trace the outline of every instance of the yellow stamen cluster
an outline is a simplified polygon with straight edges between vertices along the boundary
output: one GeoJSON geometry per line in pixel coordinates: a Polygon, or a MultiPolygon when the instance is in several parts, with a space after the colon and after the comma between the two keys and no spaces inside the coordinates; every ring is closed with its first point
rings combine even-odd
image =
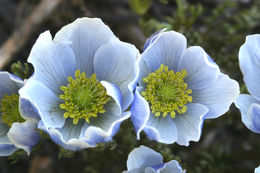
{"type": "Polygon", "coordinates": [[[155,116],[159,116],[162,114],[163,118],[164,117],[169,114],[173,118],[175,117],[176,111],[180,114],[187,112],[187,107],[185,106],[188,102],[192,102],[192,97],[188,95],[191,94],[193,90],[188,89],[188,85],[183,81],[184,77],[188,74],[184,68],[181,72],[176,72],[175,74],[173,70],[168,71],[168,66],[165,66],[162,64],[159,69],[145,77],[143,81],[146,85],[146,90],[140,94],[149,102],[152,112],[155,116]]]}
{"type": "Polygon", "coordinates": [[[59,96],[65,102],[61,104],[60,103],[60,108],[65,110],[67,111],[63,114],[64,118],[68,118],[69,117],[73,119],[73,123],[76,124],[78,123],[79,119],[85,119],[86,122],[89,123],[91,117],[97,117],[99,113],[103,113],[105,112],[104,107],[103,109],[105,103],[106,104],[111,97],[107,95],[105,88],[102,85],[96,78],[96,74],[94,74],[90,77],[88,78],[84,72],[80,73],[80,71],[76,69],[75,75],[75,79],[73,79],[70,75],[68,78],[68,82],[67,86],[61,86],[60,89],[65,93],[59,96]]]}
{"type": "Polygon", "coordinates": [[[10,95],[5,94],[1,101],[1,105],[0,109],[1,115],[1,122],[10,126],[15,122],[24,122],[24,120],[21,116],[19,110],[19,95],[17,94],[13,94],[9,96],[10,95]]]}

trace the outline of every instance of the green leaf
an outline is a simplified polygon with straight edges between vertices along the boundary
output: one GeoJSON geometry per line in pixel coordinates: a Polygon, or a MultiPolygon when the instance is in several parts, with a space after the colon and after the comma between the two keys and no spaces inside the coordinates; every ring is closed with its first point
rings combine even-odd
{"type": "Polygon", "coordinates": [[[152,3],[152,1],[150,0],[128,0],[128,2],[133,12],[134,12],[139,15],[143,15],[147,12],[150,7],[152,3]]]}
{"type": "Polygon", "coordinates": [[[19,60],[17,63],[13,63],[11,66],[11,71],[12,69],[13,74],[23,79],[26,79],[30,77],[30,69],[28,64],[26,63],[22,64],[19,60]]]}
{"type": "Polygon", "coordinates": [[[168,4],[168,0],[159,0],[160,3],[164,4],[168,4]]]}

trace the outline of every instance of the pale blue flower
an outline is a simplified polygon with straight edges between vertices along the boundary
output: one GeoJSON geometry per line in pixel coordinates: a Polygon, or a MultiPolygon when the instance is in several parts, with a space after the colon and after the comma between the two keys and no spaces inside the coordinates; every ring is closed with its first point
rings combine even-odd
{"type": "Polygon", "coordinates": [[[216,64],[201,47],[197,46],[186,48],[187,44],[186,38],[181,34],[173,31],[165,32],[161,31],[146,43],[146,48],[138,61],[139,69],[140,67],[139,84],[135,92],[135,98],[131,108],[132,115],[131,117],[139,140],[140,136],[142,129],[150,139],[169,144],[176,142],[181,145],[189,146],[189,141],[199,141],[204,119],[211,119],[216,118],[227,112],[231,104],[239,93],[239,86],[237,82],[231,79],[226,75],[220,72],[219,68],[216,64]]]}
{"type": "Polygon", "coordinates": [[[246,125],[247,128],[256,133],[260,133],[260,76],[259,78],[260,70],[260,34],[255,34],[257,35],[251,35],[246,37],[246,42],[240,47],[239,54],[239,65],[244,77],[244,81],[246,85],[248,90],[251,95],[247,94],[243,94],[239,95],[235,102],[236,107],[240,110],[242,118],[242,122],[246,125]]]}
{"type": "Polygon", "coordinates": [[[93,147],[98,143],[110,141],[117,132],[120,126],[121,122],[130,117],[130,112],[125,110],[129,107],[134,98],[133,93],[138,77],[138,69],[136,64],[136,60],[139,55],[138,50],[132,45],[119,41],[109,28],[100,19],[92,18],[80,18],[60,30],[53,39],[49,31],[42,33],[37,40],[32,49],[29,57],[28,62],[32,63],[35,70],[34,75],[26,84],[20,93],[23,97],[28,99],[35,107],[39,111],[40,121],[38,127],[46,131],[55,142],[66,149],[75,150],[79,150],[84,148],[93,147]]]}
{"type": "Polygon", "coordinates": [[[256,168],[255,167],[254,173],[260,173],[260,166],[256,168]]]}
{"type": "Polygon", "coordinates": [[[160,153],[157,152],[145,146],[141,146],[137,148],[136,148],[130,152],[128,156],[127,163],[127,171],[122,172],[125,173],[185,173],[186,171],[182,169],[182,168],[176,160],[172,160],[166,163],[163,163],[163,158],[160,153]]]}
{"type": "Polygon", "coordinates": [[[9,156],[14,152],[19,149],[23,149],[29,154],[33,146],[36,145],[39,139],[39,135],[37,129],[37,125],[38,119],[37,114],[29,103],[18,95],[18,90],[24,86],[24,82],[19,78],[7,72],[0,72],[0,82],[1,80],[0,87],[0,156],[9,156]]]}

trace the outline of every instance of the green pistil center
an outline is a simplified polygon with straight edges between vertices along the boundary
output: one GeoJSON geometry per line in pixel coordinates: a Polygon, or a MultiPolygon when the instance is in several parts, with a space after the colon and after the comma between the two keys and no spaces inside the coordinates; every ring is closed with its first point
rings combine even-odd
{"type": "Polygon", "coordinates": [[[78,123],[79,119],[85,119],[86,122],[89,123],[91,117],[96,117],[100,114],[105,112],[104,108],[104,104],[106,104],[111,97],[107,95],[105,88],[102,85],[96,78],[95,74],[88,78],[84,72],[80,73],[80,71],[76,69],[75,75],[75,79],[71,76],[68,77],[68,82],[67,86],[61,86],[60,88],[64,93],[60,97],[65,103],[60,104],[60,108],[66,110],[64,114],[64,119],[69,117],[73,119],[73,123],[76,124],[78,123]]]}
{"type": "Polygon", "coordinates": [[[188,95],[191,94],[193,90],[188,89],[188,85],[183,81],[184,77],[188,74],[184,68],[181,72],[176,72],[175,74],[173,70],[168,71],[168,66],[165,66],[162,64],[159,69],[152,73],[148,74],[143,80],[146,85],[146,90],[140,94],[149,102],[152,112],[156,117],[161,115],[164,117],[169,114],[173,118],[175,117],[176,111],[180,114],[186,113],[187,107],[185,106],[188,102],[192,102],[192,97],[188,95]]]}
{"type": "Polygon", "coordinates": [[[19,110],[19,95],[17,94],[13,94],[9,96],[10,95],[5,94],[1,101],[1,105],[0,109],[1,115],[1,122],[10,126],[15,122],[24,122],[24,120],[21,116],[19,110]]]}

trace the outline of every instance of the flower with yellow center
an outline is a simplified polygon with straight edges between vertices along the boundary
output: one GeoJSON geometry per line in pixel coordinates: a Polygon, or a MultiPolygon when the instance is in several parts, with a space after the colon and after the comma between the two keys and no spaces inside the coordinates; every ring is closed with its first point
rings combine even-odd
{"type": "Polygon", "coordinates": [[[35,71],[33,76],[20,91],[21,96],[27,98],[36,108],[39,113],[40,120],[38,127],[48,133],[53,141],[60,145],[64,148],[70,150],[78,150],[95,146],[99,143],[110,141],[117,132],[121,123],[126,119],[130,117],[130,112],[126,111],[134,99],[133,91],[136,85],[138,77],[138,70],[136,60],[139,54],[138,50],[132,45],[120,41],[104,23],[100,19],[92,18],[80,18],[72,23],[64,27],[55,35],[54,40],[48,31],[41,34],[32,49],[28,60],[33,66],[35,71]]]}
{"type": "Polygon", "coordinates": [[[7,125],[11,127],[14,122],[24,122],[24,120],[21,116],[19,110],[19,95],[17,94],[13,94],[9,96],[10,95],[5,94],[1,101],[0,111],[1,113],[1,121],[2,123],[7,125]]]}
{"type": "Polygon", "coordinates": [[[162,30],[148,39],[144,47],[145,49],[138,61],[139,69],[140,67],[139,84],[135,92],[135,99],[131,106],[132,118],[138,140],[140,137],[140,132],[143,130],[150,139],[169,144],[176,142],[181,145],[189,146],[189,141],[199,141],[204,119],[211,118],[216,118],[225,113],[231,104],[237,96],[239,92],[239,87],[237,82],[220,72],[218,66],[211,59],[201,47],[195,46],[186,48],[187,44],[186,38],[182,34],[172,31],[165,32],[162,30]]]}
{"type": "Polygon", "coordinates": [[[0,72],[0,82],[1,80],[0,87],[0,156],[9,156],[14,152],[19,149],[23,149],[29,154],[32,149],[37,143],[39,139],[39,136],[37,128],[37,124],[38,120],[37,118],[37,114],[34,110],[33,106],[27,102],[24,98],[19,98],[18,90],[25,84],[22,80],[15,76],[7,72],[0,72]]]}
{"type": "Polygon", "coordinates": [[[184,70],[174,73],[174,70],[169,71],[167,66],[165,66],[162,64],[159,69],[154,72],[155,73],[150,73],[147,77],[143,78],[143,81],[146,85],[146,90],[140,94],[150,103],[150,105],[152,112],[156,117],[161,115],[165,118],[168,113],[173,119],[177,113],[182,114],[186,112],[187,108],[185,105],[189,102],[192,102],[192,97],[188,95],[193,91],[189,89],[186,83],[184,83],[183,79],[188,73],[184,70]]]}
{"type": "Polygon", "coordinates": [[[60,104],[60,108],[67,111],[63,114],[64,118],[72,118],[74,125],[78,123],[79,119],[85,119],[86,123],[90,123],[90,117],[98,117],[98,115],[105,113],[104,105],[110,100],[110,96],[108,96],[104,87],[96,78],[96,75],[94,74],[89,78],[87,78],[85,73],[77,70],[75,73],[75,80],[70,75],[68,78],[69,85],[65,86],[61,86],[60,88],[65,93],[59,96],[65,103],[60,104]]]}

